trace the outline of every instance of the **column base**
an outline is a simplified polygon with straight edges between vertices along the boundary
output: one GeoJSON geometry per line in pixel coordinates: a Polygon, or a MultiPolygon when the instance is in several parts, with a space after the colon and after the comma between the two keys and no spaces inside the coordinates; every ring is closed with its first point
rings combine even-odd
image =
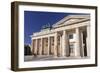
{"type": "Polygon", "coordinates": [[[57,54],[56,56],[52,56],[55,58],[58,58],[57,54]]]}

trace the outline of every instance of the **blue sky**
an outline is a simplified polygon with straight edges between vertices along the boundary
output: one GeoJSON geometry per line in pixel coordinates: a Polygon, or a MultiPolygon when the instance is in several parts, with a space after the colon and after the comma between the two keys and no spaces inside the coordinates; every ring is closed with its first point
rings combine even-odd
{"type": "Polygon", "coordinates": [[[51,12],[44,12],[30,11],[24,11],[24,44],[31,44],[31,39],[30,34],[31,36],[33,32],[37,32],[40,31],[42,26],[48,24],[48,22],[51,26],[52,25],[60,20],[66,16],[73,14],[77,14],[75,13],[65,13],[51,12]]]}

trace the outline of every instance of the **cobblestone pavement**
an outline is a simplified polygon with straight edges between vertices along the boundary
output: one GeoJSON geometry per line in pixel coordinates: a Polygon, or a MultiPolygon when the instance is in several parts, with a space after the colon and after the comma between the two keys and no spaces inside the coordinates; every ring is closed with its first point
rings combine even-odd
{"type": "Polygon", "coordinates": [[[84,58],[80,57],[55,57],[51,55],[49,56],[43,56],[45,55],[35,57],[31,55],[32,56],[24,56],[24,61],[40,61],[53,60],[64,60],[77,59],[86,59],[88,57],[82,57],[84,58]]]}

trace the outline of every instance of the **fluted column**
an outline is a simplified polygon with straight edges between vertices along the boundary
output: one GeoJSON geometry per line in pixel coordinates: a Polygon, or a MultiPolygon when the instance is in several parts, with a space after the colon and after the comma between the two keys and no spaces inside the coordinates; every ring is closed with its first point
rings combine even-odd
{"type": "Polygon", "coordinates": [[[75,29],[76,33],[76,45],[75,48],[76,46],[75,51],[75,56],[80,56],[80,33],[79,28],[77,28],[75,29]]]}
{"type": "Polygon", "coordinates": [[[59,53],[61,57],[62,55],[62,36],[60,34],[60,44],[59,53]]]}
{"type": "Polygon", "coordinates": [[[81,44],[80,42],[81,48],[81,56],[84,57],[84,48],[83,37],[83,31],[81,31],[80,35],[81,39],[80,37],[81,44]]]}
{"type": "Polygon", "coordinates": [[[46,55],[47,53],[46,41],[46,38],[43,38],[43,54],[46,55]]]}
{"type": "Polygon", "coordinates": [[[67,35],[66,30],[64,30],[63,33],[62,42],[63,40],[62,45],[63,45],[62,52],[62,56],[69,56],[69,42],[68,33],[67,35]]]}
{"type": "Polygon", "coordinates": [[[36,38],[35,43],[36,44],[34,50],[34,52],[37,56],[37,42],[38,44],[37,40],[36,38]]]}
{"type": "Polygon", "coordinates": [[[63,56],[67,55],[65,54],[66,44],[66,31],[64,29],[62,39],[62,47],[63,45],[62,50],[62,56],[63,56]]]}
{"type": "Polygon", "coordinates": [[[69,40],[68,33],[66,33],[65,41],[66,45],[65,44],[66,49],[65,51],[66,53],[67,58],[70,54],[69,49],[69,40]]]}
{"type": "Polygon", "coordinates": [[[42,55],[44,55],[44,38],[42,38],[42,55]]]}
{"type": "Polygon", "coordinates": [[[49,55],[50,47],[50,37],[48,37],[48,44],[47,55],[49,55]]]}
{"type": "Polygon", "coordinates": [[[42,55],[43,45],[42,39],[43,41],[42,37],[41,40],[40,44],[41,46],[39,48],[39,55],[42,55]]]}
{"type": "Polygon", "coordinates": [[[86,40],[87,50],[87,55],[89,58],[90,54],[90,44],[88,43],[92,42],[90,40],[90,26],[89,25],[86,27],[87,31],[87,36],[86,40]]]}
{"type": "Polygon", "coordinates": [[[54,55],[56,58],[57,54],[57,33],[55,33],[54,40],[54,55]]]}
{"type": "Polygon", "coordinates": [[[55,54],[54,53],[54,40],[53,42],[54,38],[55,37],[51,37],[51,41],[50,44],[51,42],[50,46],[51,44],[50,51],[51,55],[55,54]]]}
{"type": "Polygon", "coordinates": [[[32,38],[32,44],[31,42],[32,48],[31,46],[32,50],[32,54],[34,54],[34,40],[32,38]]]}

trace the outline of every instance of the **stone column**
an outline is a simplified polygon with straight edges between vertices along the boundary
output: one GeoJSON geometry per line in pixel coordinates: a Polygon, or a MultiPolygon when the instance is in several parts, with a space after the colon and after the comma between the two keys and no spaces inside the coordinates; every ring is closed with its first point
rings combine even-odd
{"type": "Polygon", "coordinates": [[[32,50],[32,54],[34,54],[34,40],[32,39],[31,47],[32,46],[31,48],[32,50]]]}
{"type": "Polygon", "coordinates": [[[48,37],[48,44],[47,55],[49,55],[50,47],[50,37],[48,37]]]}
{"type": "Polygon", "coordinates": [[[80,56],[80,33],[79,28],[77,28],[75,29],[76,33],[76,45],[75,48],[76,46],[75,51],[75,56],[80,56]]]}
{"type": "Polygon", "coordinates": [[[54,40],[54,55],[56,58],[57,54],[57,33],[55,33],[54,40]]]}
{"type": "Polygon", "coordinates": [[[62,39],[62,56],[63,56],[67,55],[65,54],[66,44],[66,31],[64,29],[62,39]]]}
{"type": "Polygon", "coordinates": [[[81,43],[80,42],[81,45],[81,55],[83,58],[84,54],[84,48],[83,37],[83,32],[81,31],[80,35],[81,39],[80,37],[81,43]]]}
{"type": "Polygon", "coordinates": [[[62,36],[60,34],[60,44],[59,53],[61,57],[62,55],[62,36]]]}
{"type": "Polygon", "coordinates": [[[62,42],[63,40],[62,45],[63,45],[62,52],[62,56],[69,56],[69,42],[68,33],[67,35],[66,30],[63,31],[63,35],[62,42]]]}
{"type": "Polygon", "coordinates": [[[87,49],[87,55],[89,58],[90,54],[90,44],[88,43],[92,42],[90,40],[90,26],[89,25],[85,28],[87,28],[87,37],[86,41],[87,49]]]}
{"type": "Polygon", "coordinates": [[[42,37],[42,55],[44,55],[44,39],[42,37]]]}
{"type": "Polygon", "coordinates": [[[55,36],[51,37],[51,41],[50,44],[51,42],[50,46],[51,44],[50,51],[51,55],[55,54],[54,53],[54,43],[53,39],[54,41],[54,37],[55,36]]]}
{"type": "Polygon", "coordinates": [[[43,55],[42,54],[43,42],[42,41],[43,39],[41,37],[41,43],[40,41],[41,46],[38,48],[40,48],[39,51],[39,55],[43,55]]]}
{"type": "Polygon", "coordinates": [[[67,32],[66,35],[65,41],[66,45],[64,46],[66,46],[66,50],[65,50],[67,58],[69,55],[70,57],[69,45],[69,37],[67,32]]]}
{"type": "Polygon", "coordinates": [[[37,55],[37,43],[38,43],[36,38],[35,42],[35,46],[34,51],[35,55],[37,55]]]}
{"type": "Polygon", "coordinates": [[[44,55],[47,55],[46,51],[47,53],[46,49],[47,51],[46,44],[46,38],[44,38],[44,44],[43,42],[44,46],[44,50],[43,48],[44,55]]]}

